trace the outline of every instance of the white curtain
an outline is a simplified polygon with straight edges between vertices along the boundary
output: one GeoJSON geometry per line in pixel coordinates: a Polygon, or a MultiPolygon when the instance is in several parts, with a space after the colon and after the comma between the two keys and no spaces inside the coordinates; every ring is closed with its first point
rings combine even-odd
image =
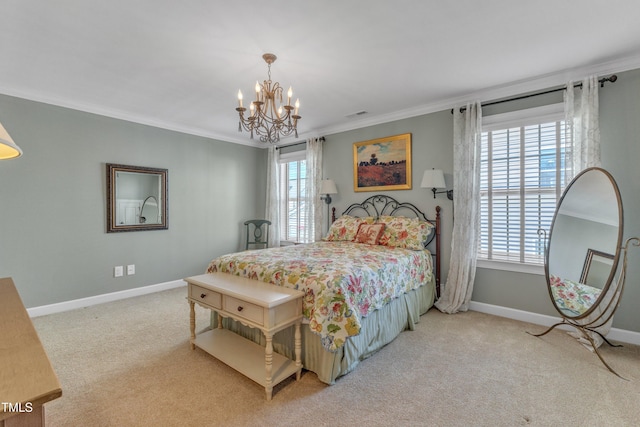
{"type": "Polygon", "coordinates": [[[435,305],[441,311],[447,313],[454,313],[468,310],[474,283],[476,268],[476,262],[480,229],[480,143],[482,127],[481,122],[481,104],[477,102],[472,104],[468,104],[462,113],[459,108],[454,108],[454,180],[453,191],[455,211],[451,249],[451,258],[447,281],[441,296],[435,305]]]}
{"type": "Polygon", "coordinates": [[[600,143],[598,79],[595,75],[583,80],[581,88],[574,88],[574,83],[570,81],[565,92],[564,103],[566,125],[566,142],[571,148],[565,151],[566,155],[566,166],[570,171],[567,177],[567,183],[582,170],[591,167],[597,167],[601,166],[600,143]],[[575,96],[575,91],[580,91],[579,96],[575,96]]]}
{"type": "Polygon", "coordinates": [[[267,158],[267,178],[266,201],[265,218],[271,222],[269,234],[268,247],[276,247],[280,246],[280,208],[279,173],[278,152],[275,146],[269,146],[267,158]]]}
{"type": "Polygon", "coordinates": [[[319,138],[311,138],[306,141],[306,188],[304,208],[302,212],[304,223],[308,225],[304,230],[304,242],[312,242],[320,239],[322,235],[322,206],[319,193],[321,184],[322,174],[322,140],[319,138]]]}
{"type": "MultiPolygon", "coordinates": [[[[566,142],[572,148],[565,151],[568,156],[565,160],[567,165],[571,165],[570,173],[567,177],[567,183],[581,171],[590,167],[601,167],[599,115],[599,84],[597,76],[590,76],[582,81],[581,88],[574,88],[574,83],[570,81],[567,85],[564,99],[567,134],[566,142]],[[575,96],[575,91],[579,91],[579,96],[575,96]]],[[[601,309],[597,309],[590,315],[575,322],[585,326],[589,325],[598,326],[594,329],[604,336],[609,332],[613,320],[612,316],[605,324],[600,325],[600,318],[606,319],[601,309]]],[[[616,287],[612,285],[610,293],[605,295],[600,307],[607,307],[612,298],[616,298],[615,291],[616,287]]],[[[597,348],[604,341],[598,333],[586,332],[591,336],[597,348]]],[[[570,333],[591,350],[591,344],[577,332],[570,333]]]]}

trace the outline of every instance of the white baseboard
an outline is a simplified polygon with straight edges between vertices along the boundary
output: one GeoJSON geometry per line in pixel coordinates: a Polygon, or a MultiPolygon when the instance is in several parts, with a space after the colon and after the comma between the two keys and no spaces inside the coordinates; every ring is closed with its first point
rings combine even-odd
{"type": "MultiPolygon", "coordinates": [[[[37,317],[114,301],[186,286],[183,280],[174,281],[121,291],[84,298],[26,309],[30,317],[37,317]]],[[[476,311],[548,327],[562,320],[558,317],[545,315],[499,306],[471,301],[470,309],[476,311]]],[[[612,340],[636,345],[640,345],[640,333],[614,328],[606,336],[612,340]]],[[[562,329],[572,330],[569,326],[561,326],[562,329]]]]}
{"type": "MultiPolygon", "coordinates": [[[[543,326],[548,327],[561,321],[560,317],[549,316],[525,311],[472,301],[469,307],[471,310],[508,318],[543,326]]],[[[632,331],[624,330],[615,328],[611,328],[606,337],[611,340],[636,345],[640,345],[640,333],[632,331]]],[[[560,328],[572,331],[572,327],[563,325],[560,328]]]]}
{"type": "Polygon", "coordinates": [[[27,309],[28,314],[32,318],[91,306],[152,293],[158,292],[187,285],[183,280],[176,280],[168,282],[136,288],[105,294],[52,304],[27,309]]]}

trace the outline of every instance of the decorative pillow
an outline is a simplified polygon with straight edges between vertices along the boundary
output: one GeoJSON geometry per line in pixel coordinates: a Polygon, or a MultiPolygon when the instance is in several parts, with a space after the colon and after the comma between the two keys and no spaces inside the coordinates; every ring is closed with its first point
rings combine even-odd
{"type": "Polygon", "coordinates": [[[356,235],[354,241],[356,243],[361,243],[371,245],[378,245],[379,240],[383,233],[385,228],[385,224],[381,223],[367,224],[369,223],[362,223],[359,227],[356,235]]]}
{"type": "Polygon", "coordinates": [[[404,248],[414,250],[420,250],[424,249],[424,244],[430,233],[433,226],[430,222],[421,220],[417,218],[398,217],[386,216],[381,216],[378,221],[385,224],[385,230],[379,241],[379,244],[392,247],[404,248]]]}
{"type": "Polygon", "coordinates": [[[326,237],[322,240],[329,241],[353,241],[358,231],[359,226],[364,222],[363,219],[347,215],[343,215],[337,219],[331,226],[326,237]]]}

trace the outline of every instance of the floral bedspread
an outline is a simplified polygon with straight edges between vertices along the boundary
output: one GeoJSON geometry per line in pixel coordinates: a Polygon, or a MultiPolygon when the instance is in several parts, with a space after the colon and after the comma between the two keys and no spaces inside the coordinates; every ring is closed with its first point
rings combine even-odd
{"type": "Polygon", "coordinates": [[[566,279],[562,279],[554,275],[550,275],[550,284],[552,294],[558,308],[570,316],[577,316],[586,312],[598,298],[602,290],[591,286],[566,279]]]}
{"type": "Polygon", "coordinates": [[[432,256],[427,250],[421,251],[344,242],[316,242],[308,244],[241,252],[221,256],[213,260],[207,268],[207,273],[223,272],[297,289],[304,292],[303,313],[312,331],[320,335],[323,347],[332,352],[341,347],[347,338],[360,334],[361,319],[401,295],[432,281],[432,256]]]}

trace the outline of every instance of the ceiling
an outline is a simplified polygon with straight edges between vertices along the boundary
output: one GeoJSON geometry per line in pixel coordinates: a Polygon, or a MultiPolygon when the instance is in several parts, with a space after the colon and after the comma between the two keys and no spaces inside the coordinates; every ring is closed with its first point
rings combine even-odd
{"type": "MultiPolygon", "coordinates": [[[[0,39],[0,93],[231,142],[260,145],[244,133],[238,133],[237,92],[251,94],[256,81],[267,79],[267,67],[261,56],[268,51],[279,57],[272,67],[272,79],[292,88],[300,101],[299,140],[446,109],[471,100],[485,101],[563,84],[570,79],[640,68],[640,3],[636,0],[534,0],[467,0],[447,1],[425,0],[311,0],[307,1],[119,0],[0,0],[2,31],[0,39]]],[[[291,137],[282,140],[283,145],[297,140],[291,137]]]]}

